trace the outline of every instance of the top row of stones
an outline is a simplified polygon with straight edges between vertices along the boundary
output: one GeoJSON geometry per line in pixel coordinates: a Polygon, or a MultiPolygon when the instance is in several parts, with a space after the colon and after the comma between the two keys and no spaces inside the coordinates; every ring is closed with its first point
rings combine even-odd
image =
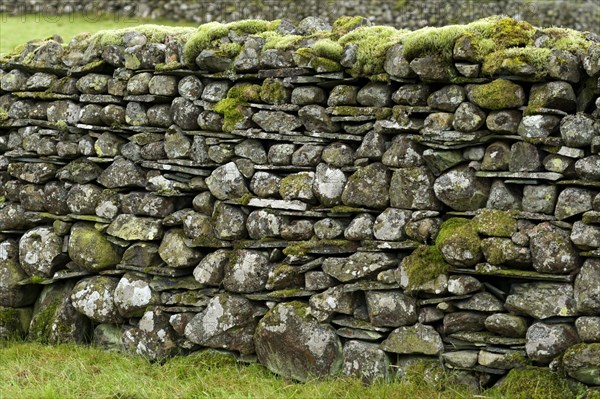
{"type": "Polygon", "coordinates": [[[35,68],[66,69],[83,72],[93,70],[104,64],[131,69],[152,69],[163,71],[185,68],[215,72],[234,71],[240,73],[250,73],[265,69],[304,68],[321,73],[344,71],[355,77],[366,77],[374,80],[405,79],[419,78],[427,81],[453,82],[485,76],[511,75],[525,80],[540,81],[548,77],[577,83],[581,78],[581,69],[591,77],[600,74],[600,35],[561,28],[537,28],[524,21],[495,16],[479,20],[469,24],[409,31],[386,26],[372,26],[364,17],[342,17],[330,25],[326,20],[310,17],[295,25],[287,21],[244,20],[226,24],[210,23],[195,28],[172,28],[148,25],[125,29],[78,35],[66,46],[62,46],[59,38],[27,43],[2,58],[0,62],[11,62],[35,68]]]}

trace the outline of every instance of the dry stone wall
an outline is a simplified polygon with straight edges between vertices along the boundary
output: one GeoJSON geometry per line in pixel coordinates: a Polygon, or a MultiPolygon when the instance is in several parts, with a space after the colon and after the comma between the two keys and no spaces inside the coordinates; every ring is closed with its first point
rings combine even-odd
{"type": "Polygon", "coordinates": [[[0,337],[18,336],[49,343],[89,342],[158,359],[208,348],[228,350],[249,361],[255,359],[274,372],[297,380],[343,374],[371,380],[401,376],[411,363],[427,361],[440,362],[476,388],[494,383],[510,369],[533,365],[553,368],[586,385],[600,385],[600,40],[597,35],[555,28],[542,29],[507,18],[493,17],[466,25],[412,32],[373,26],[358,16],[329,22],[311,17],[299,23],[256,21],[204,25],[196,29],[168,29],[148,26],[76,37],[67,47],[57,38],[28,43],[3,58],[0,68],[0,337]]]}
{"type": "Polygon", "coordinates": [[[54,19],[56,15],[69,14],[75,12],[85,15],[92,20],[98,17],[99,12],[114,13],[119,17],[162,18],[203,23],[214,21],[226,22],[252,18],[270,19],[281,18],[288,18],[296,22],[308,16],[316,16],[332,20],[345,15],[365,15],[374,23],[413,29],[429,26],[442,26],[450,24],[465,23],[491,15],[502,14],[525,20],[540,26],[562,26],[580,30],[598,31],[600,27],[600,5],[594,0],[456,0],[451,1],[439,0],[379,0],[375,2],[371,0],[307,0],[300,2],[288,0],[219,0],[215,1],[197,0],[141,0],[134,2],[127,0],[47,0],[42,2],[38,0],[3,0],[0,4],[0,11],[11,15],[28,14],[45,15],[54,19]]]}

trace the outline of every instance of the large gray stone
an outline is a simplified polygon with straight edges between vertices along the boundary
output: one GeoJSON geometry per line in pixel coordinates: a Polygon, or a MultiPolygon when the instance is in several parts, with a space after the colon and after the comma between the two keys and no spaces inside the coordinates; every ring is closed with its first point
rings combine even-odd
{"type": "Polygon", "coordinates": [[[379,348],[379,345],[356,340],[350,340],[345,343],[343,349],[343,357],[342,374],[349,377],[359,378],[365,383],[372,383],[378,381],[388,381],[390,372],[390,360],[387,354],[379,348]]]}
{"type": "Polygon", "coordinates": [[[412,326],[403,326],[396,329],[391,332],[386,340],[381,343],[380,348],[387,352],[403,354],[414,354],[437,355],[443,352],[444,348],[442,340],[440,336],[432,326],[428,326],[418,323],[412,326]]]}
{"type": "Polygon", "coordinates": [[[442,205],[436,197],[433,186],[435,178],[428,168],[424,167],[401,168],[394,171],[390,185],[390,205],[395,208],[416,209],[439,210],[442,205]]]}
{"type": "Polygon", "coordinates": [[[133,273],[126,273],[118,282],[114,290],[114,303],[120,315],[124,317],[142,317],[146,307],[158,304],[159,300],[159,296],[157,292],[153,291],[150,285],[151,278],[145,276],[133,273]]]}
{"type": "Polygon", "coordinates": [[[232,292],[241,293],[250,293],[264,290],[269,274],[273,267],[265,253],[254,250],[236,250],[231,255],[229,261],[225,267],[225,272],[223,282],[225,289],[232,292]]]}
{"type": "Polygon", "coordinates": [[[571,147],[583,147],[588,146],[591,144],[594,137],[600,135],[600,124],[594,120],[591,116],[583,113],[578,113],[574,115],[568,115],[563,118],[560,123],[560,131],[564,144],[571,147]]]}
{"type": "Polygon", "coordinates": [[[255,348],[259,361],[274,373],[297,380],[304,381],[314,377],[326,377],[335,375],[339,372],[343,362],[342,345],[334,330],[329,326],[319,324],[310,314],[308,306],[300,302],[281,303],[273,308],[263,317],[259,323],[254,336],[255,348]]]}
{"type": "Polygon", "coordinates": [[[370,275],[375,274],[380,271],[392,268],[397,266],[397,259],[391,254],[371,252],[357,252],[346,258],[327,258],[322,265],[323,271],[340,281],[347,282],[358,280],[370,275]]]}
{"type": "Polygon", "coordinates": [[[257,325],[256,316],[256,310],[249,300],[241,296],[221,293],[211,299],[204,311],[196,315],[185,327],[185,335],[190,341],[200,345],[215,348],[237,351],[243,354],[250,354],[254,352],[253,334],[257,325]]]}
{"type": "Polygon", "coordinates": [[[117,246],[109,242],[107,238],[91,224],[81,223],[76,223],[71,229],[71,233],[68,245],[68,252],[69,256],[77,265],[85,270],[94,271],[99,271],[108,269],[113,267],[120,262],[121,258],[120,251],[117,246]]]}
{"type": "Polygon", "coordinates": [[[490,189],[490,184],[489,180],[476,177],[474,170],[467,166],[459,166],[446,172],[436,179],[433,187],[435,194],[439,200],[455,210],[460,211],[469,211],[478,209],[484,207],[489,195],[490,189]]]}
{"type": "Polygon", "coordinates": [[[576,303],[574,296],[574,291],[572,285],[561,283],[553,283],[537,282],[535,283],[524,283],[512,285],[510,294],[507,298],[505,304],[506,309],[512,312],[531,316],[537,319],[545,319],[550,317],[559,316],[565,317],[569,316],[573,316],[577,314],[576,303]]]}
{"type": "Polygon", "coordinates": [[[11,307],[18,307],[30,305],[36,301],[39,291],[35,286],[25,285],[18,285],[19,282],[28,278],[28,275],[24,272],[19,263],[19,247],[17,242],[13,240],[7,240],[0,243],[0,306],[11,307]]]}
{"type": "Polygon", "coordinates": [[[342,202],[347,206],[365,207],[379,209],[385,209],[389,201],[389,184],[390,178],[388,169],[380,163],[373,163],[356,171],[353,175],[349,177],[348,181],[342,195],[342,202]]]}
{"type": "Polygon", "coordinates": [[[221,249],[210,253],[200,261],[193,271],[194,278],[202,285],[215,286],[221,285],[224,275],[225,266],[229,260],[230,255],[230,251],[221,249]]]}
{"type": "Polygon", "coordinates": [[[65,261],[62,251],[63,245],[63,239],[57,235],[52,227],[37,227],[28,231],[22,235],[19,241],[19,257],[20,265],[26,273],[32,276],[47,277],[51,277],[56,269],[65,261]]]}
{"type": "Polygon", "coordinates": [[[388,327],[397,327],[401,326],[412,325],[417,322],[417,305],[415,299],[406,295],[399,291],[366,291],[365,294],[370,323],[375,326],[388,327]]]}
{"type": "Polygon", "coordinates": [[[600,311],[600,260],[593,258],[586,260],[575,280],[574,287],[575,300],[577,309],[580,313],[584,314],[597,315],[600,311]]]}
{"type": "Polygon", "coordinates": [[[38,298],[34,307],[33,315],[29,329],[28,340],[36,341],[47,344],[74,343],[85,343],[92,331],[90,320],[85,316],[76,310],[71,303],[71,294],[75,284],[74,280],[68,280],[45,286],[38,298]]]}
{"type": "Polygon", "coordinates": [[[210,176],[206,178],[206,184],[213,195],[220,200],[235,199],[249,193],[245,180],[234,162],[230,162],[215,169],[210,176]]]}
{"type": "Polygon", "coordinates": [[[114,292],[120,279],[107,276],[94,276],[79,281],[73,288],[71,295],[71,300],[72,304],[75,309],[95,322],[100,323],[109,323],[118,324],[124,322],[114,302],[114,292]]]}
{"type": "Polygon", "coordinates": [[[565,370],[569,376],[585,384],[592,385],[600,385],[600,344],[596,343],[591,344],[581,344],[572,346],[565,351],[562,361],[565,370]]]}
{"type": "Polygon", "coordinates": [[[405,238],[405,226],[410,219],[412,212],[409,210],[393,208],[387,208],[382,213],[377,216],[373,225],[373,233],[376,239],[380,240],[397,241],[401,240],[405,238]]]}
{"type": "Polygon", "coordinates": [[[579,258],[578,253],[569,238],[569,233],[564,230],[545,222],[538,225],[529,231],[530,245],[533,266],[537,271],[542,273],[565,274],[571,272],[579,266],[579,258]]]}
{"type": "Polygon", "coordinates": [[[346,176],[341,170],[321,162],[316,169],[312,189],[316,197],[323,206],[333,206],[338,205],[341,201],[342,196],[347,180],[346,176]]]}
{"type": "Polygon", "coordinates": [[[159,248],[159,256],[165,261],[169,267],[176,268],[186,268],[195,266],[203,257],[202,253],[195,249],[188,246],[186,242],[186,236],[183,229],[171,229],[165,233],[159,248]]]}
{"type": "Polygon", "coordinates": [[[148,217],[141,217],[129,214],[119,214],[108,227],[107,234],[129,241],[149,241],[161,239],[163,235],[162,220],[148,217]]]}
{"type": "Polygon", "coordinates": [[[576,331],[572,325],[564,323],[558,324],[547,324],[539,322],[529,327],[526,337],[527,342],[525,348],[529,358],[537,362],[548,364],[557,356],[564,352],[569,347],[576,344],[580,341],[576,331]]]}
{"type": "Polygon", "coordinates": [[[311,315],[316,318],[320,323],[328,320],[336,313],[351,315],[353,314],[355,307],[355,296],[350,292],[344,292],[342,285],[329,288],[323,292],[312,296],[309,301],[311,315]]]}
{"type": "Polygon", "coordinates": [[[150,360],[163,360],[178,354],[180,350],[177,345],[177,336],[169,321],[171,315],[157,310],[147,310],[139,321],[136,327],[132,327],[128,328],[124,331],[122,339],[124,347],[131,352],[142,356],[150,360]]]}

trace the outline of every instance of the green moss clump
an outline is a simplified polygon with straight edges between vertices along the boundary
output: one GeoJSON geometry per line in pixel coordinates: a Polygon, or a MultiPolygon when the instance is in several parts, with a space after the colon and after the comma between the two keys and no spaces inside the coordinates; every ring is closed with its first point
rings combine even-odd
{"type": "Polygon", "coordinates": [[[388,49],[395,44],[399,43],[406,31],[396,29],[392,27],[380,26],[362,27],[356,29],[341,37],[338,41],[340,45],[345,46],[350,44],[354,44],[358,45],[356,57],[356,61],[349,70],[350,74],[355,77],[376,75],[384,72],[383,67],[388,49]]]}
{"type": "Polygon", "coordinates": [[[39,276],[31,276],[29,280],[30,283],[33,284],[39,284],[43,283],[46,279],[46,278],[39,276]]]}
{"type": "Polygon", "coordinates": [[[312,45],[311,48],[315,55],[333,60],[338,61],[341,59],[343,52],[343,46],[336,41],[335,41],[328,38],[319,40],[312,45]]]}
{"type": "Polygon", "coordinates": [[[182,64],[176,61],[170,61],[172,62],[157,64],[154,69],[158,72],[163,72],[176,70],[182,68],[183,66],[182,64]]]}
{"type": "Polygon", "coordinates": [[[504,381],[486,392],[486,394],[495,397],[496,395],[513,399],[574,399],[577,395],[577,388],[567,379],[552,371],[547,368],[537,367],[526,367],[522,368],[517,368],[510,371],[504,381]]]}
{"type": "Polygon", "coordinates": [[[218,113],[222,114],[224,118],[223,129],[224,131],[229,132],[236,129],[236,125],[240,122],[244,120],[245,116],[244,110],[245,110],[248,104],[238,99],[230,98],[225,98],[217,103],[214,107],[213,110],[218,113]]]}
{"type": "Polygon", "coordinates": [[[9,116],[7,111],[1,108],[0,109],[0,123],[1,123],[5,122],[9,120],[9,116]]]}
{"type": "Polygon", "coordinates": [[[504,237],[511,237],[517,230],[517,221],[514,217],[516,212],[512,211],[506,211],[491,209],[484,209],[473,219],[474,227],[478,233],[489,236],[504,237]]]}
{"type": "Polygon", "coordinates": [[[539,79],[546,75],[546,66],[552,50],[545,48],[525,47],[523,48],[509,48],[496,51],[486,56],[482,66],[482,73],[490,76],[504,72],[512,74],[518,74],[521,69],[528,66],[534,69],[534,77],[539,79]]]}
{"type": "Polygon", "coordinates": [[[408,288],[415,288],[437,278],[438,276],[447,272],[449,266],[445,261],[441,252],[436,246],[430,246],[422,245],[413,251],[408,257],[404,259],[402,264],[406,272],[408,279],[408,288]]]}
{"type": "Polygon", "coordinates": [[[548,39],[543,43],[543,47],[563,51],[569,52],[575,55],[579,52],[587,53],[589,48],[594,43],[591,41],[586,39],[587,33],[581,32],[566,28],[551,27],[549,28],[542,29],[542,33],[548,36],[548,39]]]}
{"type": "Polygon", "coordinates": [[[342,16],[332,23],[332,32],[337,36],[341,36],[361,26],[366,20],[364,17],[358,16],[342,16]]]}
{"type": "Polygon", "coordinates": [[[222,47],[217,43],[213,43],[220,39],[226,37],[231,30],[243,34],[257,34],[262,32],[275,30],[280,25],[280,20],[273,21],[255,20],[242,20],[225,24],[214,22],[199,26],[196,32],[191,35],[185,44],[183,53],[185,65],[194,65],[195,59],[202,50],[212,48],[218,50],[222,47]]]}
{"type": "Polygon", "coordinates": [[[59,131],[64,133],[67,132],[68,132],[68,125],[66,121],[64,120],[58,120],[55,124],[55,126],[59,131]]]}
{"type": "Polygon", "coordinates": [[[255,198],[255,196],[249,193],[247,193],[240,197],[235,200],[237,202],[241,205],[248,205],[248,204],[252,198],[255,198]]]}
{"type": "Polygon", "coordinates": [[[520,86],[510,81],[502,79],[498,79],[486,84],[476,85],[471,89],[470,96],[473,102],[484,108],[492,110],[499,110],[509,108],[516,108],[523,105],[523,100],[517,93],[523,89],[520,86]]]}
{"type": "Polygon", "coordinates": [[[267,31],[256,35],[265,39],[265,43],[262,49],[263,51],[269,49],[280,49],[285,50],[293,48],[297,46],[300,41],[304,39],[304,37],[299,35],[286,35],[271,31],[267,31]]]}
{"type": "Polygon", "coordinates": [[[233,98],[238,99],[242,101],[249,102],[260,102],[260,96],[261,86],[257,84],[243,83],[238,83],[229,89],[227,96],[229,98],[233,98]]]}
{"type": "Polygon", "coordinates": [[[31,340],[43,343],[49,343],[50,341],[52,330],[52,325],[54,324],[60,304],[60,300],[56,300],[40,309],[32,321],[29,332],[28,338],[31,340]]]}
{"type": "Polygon", "coordinates": [[[291,93],[290,91],[283,83],[280,79],[268,78],[264,80],[260,90],[260,99],[264,102],[268,104],[283,104],[289,101],[291,93]]]}
{"type": "Polygon", "coordinates": [[[443,244],[446,240],[453,236],[461,233],[465,230],[472,228],[470,219],[460,218],[450,218],[442,223],[439,231],[435,241],[436,246],[443,244]]]}
{"type": "Polygon", "coordinates": [[[404,48],[404,56],[409,60],[426,55],[435,55],[439,57],[444,61],[450,61],[452,57],[454,45],[457,39],[463,35],[467,31],[467,27],[463,25],[451,25],[439,28],[428,27],[420,29],[405,35],[402,41],[404,48]]]}
{"type": "Polygon", "coordinates": [[[215,52],[216,55],[220,57],[227,58],[235,58],[241,51],[243,47],[241,44],[235,43],[227,43],[220,45],[218,49],[215,52]]]}
{"type": "Polygon", "coordinates": [[[214,106],[213,110],[218,113],[222,114],[224,118],[223,130],[229,132],[236,129],[239,122],[243,121],[246,117],[248,104],[250,102],[259,102],[261,86],[255,84],[241,83],[233,86],[228,92],[226,98],[220,101],[214,106]]]}

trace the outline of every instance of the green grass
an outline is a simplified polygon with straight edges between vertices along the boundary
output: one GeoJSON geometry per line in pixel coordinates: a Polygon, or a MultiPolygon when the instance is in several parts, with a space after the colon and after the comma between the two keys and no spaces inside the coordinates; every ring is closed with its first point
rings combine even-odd
{"type": "MultiPolygon", "coordinates": [[[[211,351],[198,352],[190,356],[172,358],[163,364],[151,363],[142,357],[125,355],[91,347],[71,345],[46,346],[35,343],[13,342],[0,342],[0,398],[93,398],[97,399],[108,398],[215,398],[306,399],[321,398],[458,399],[473,398],[475,393],[458,384],[451,373],[445,373],[437,366],[428,371],[416,365],[402,381],[382,382],[367,386],[357,379],[343,378],[321,381],[314,380],[306,383],[298,383],[275,376],[258,364],[245,365],[237,362],[232,357],[211,351]]],[[[530,373],[527,378],[530,383],[507,384],[501,389],[489,390],[475,397],[493,399],[506,399],[515,397],[532,398],[557,398],[556,393],[560,390],[562,398],[574,398],[563,379],[553,373],[541,371],[540,375],[530,373]],[[548,378],[552,379],[554,385],[546,383],[548,378]]]]}
{"type": "Polygon", "coordinates": [[[69,345],[47,346],[31,343],[17,343],[13,342],[0,349],[0,398],[130,398],[286,398],[357,398],[413,398],[417,399],[446,398],[456,399],[473,397],[471,393],[459,387],[448,385],[442,388],[416,382],[364,385],[357,379],[340,379],[333,381],[313,381],[301,384],[275,376],[258,364],[242,365],[235,362],[232,358],[208,352],[190,356],[173,358],[162,365],[148,362],[144,358],[113,353],[89,347],[69,345]]]}
{"type": "Polygon", "coordinates": [[[76,35],[83,32],[94,33],[101,30],[126,28],[148,23],[160,25],[190,27],[197,27],[197,24],[189,22],[177,22],[166,20],[151,20],[139,18],[126,18],[122,16],[110,15],[93,15],[73,14],[56,16],[34,15],[12,16],[0,13],[0,54],[9,52],[19,45],[31,40],[47,38],[55,34],[60,35],[66,44],[76,35]]]}

